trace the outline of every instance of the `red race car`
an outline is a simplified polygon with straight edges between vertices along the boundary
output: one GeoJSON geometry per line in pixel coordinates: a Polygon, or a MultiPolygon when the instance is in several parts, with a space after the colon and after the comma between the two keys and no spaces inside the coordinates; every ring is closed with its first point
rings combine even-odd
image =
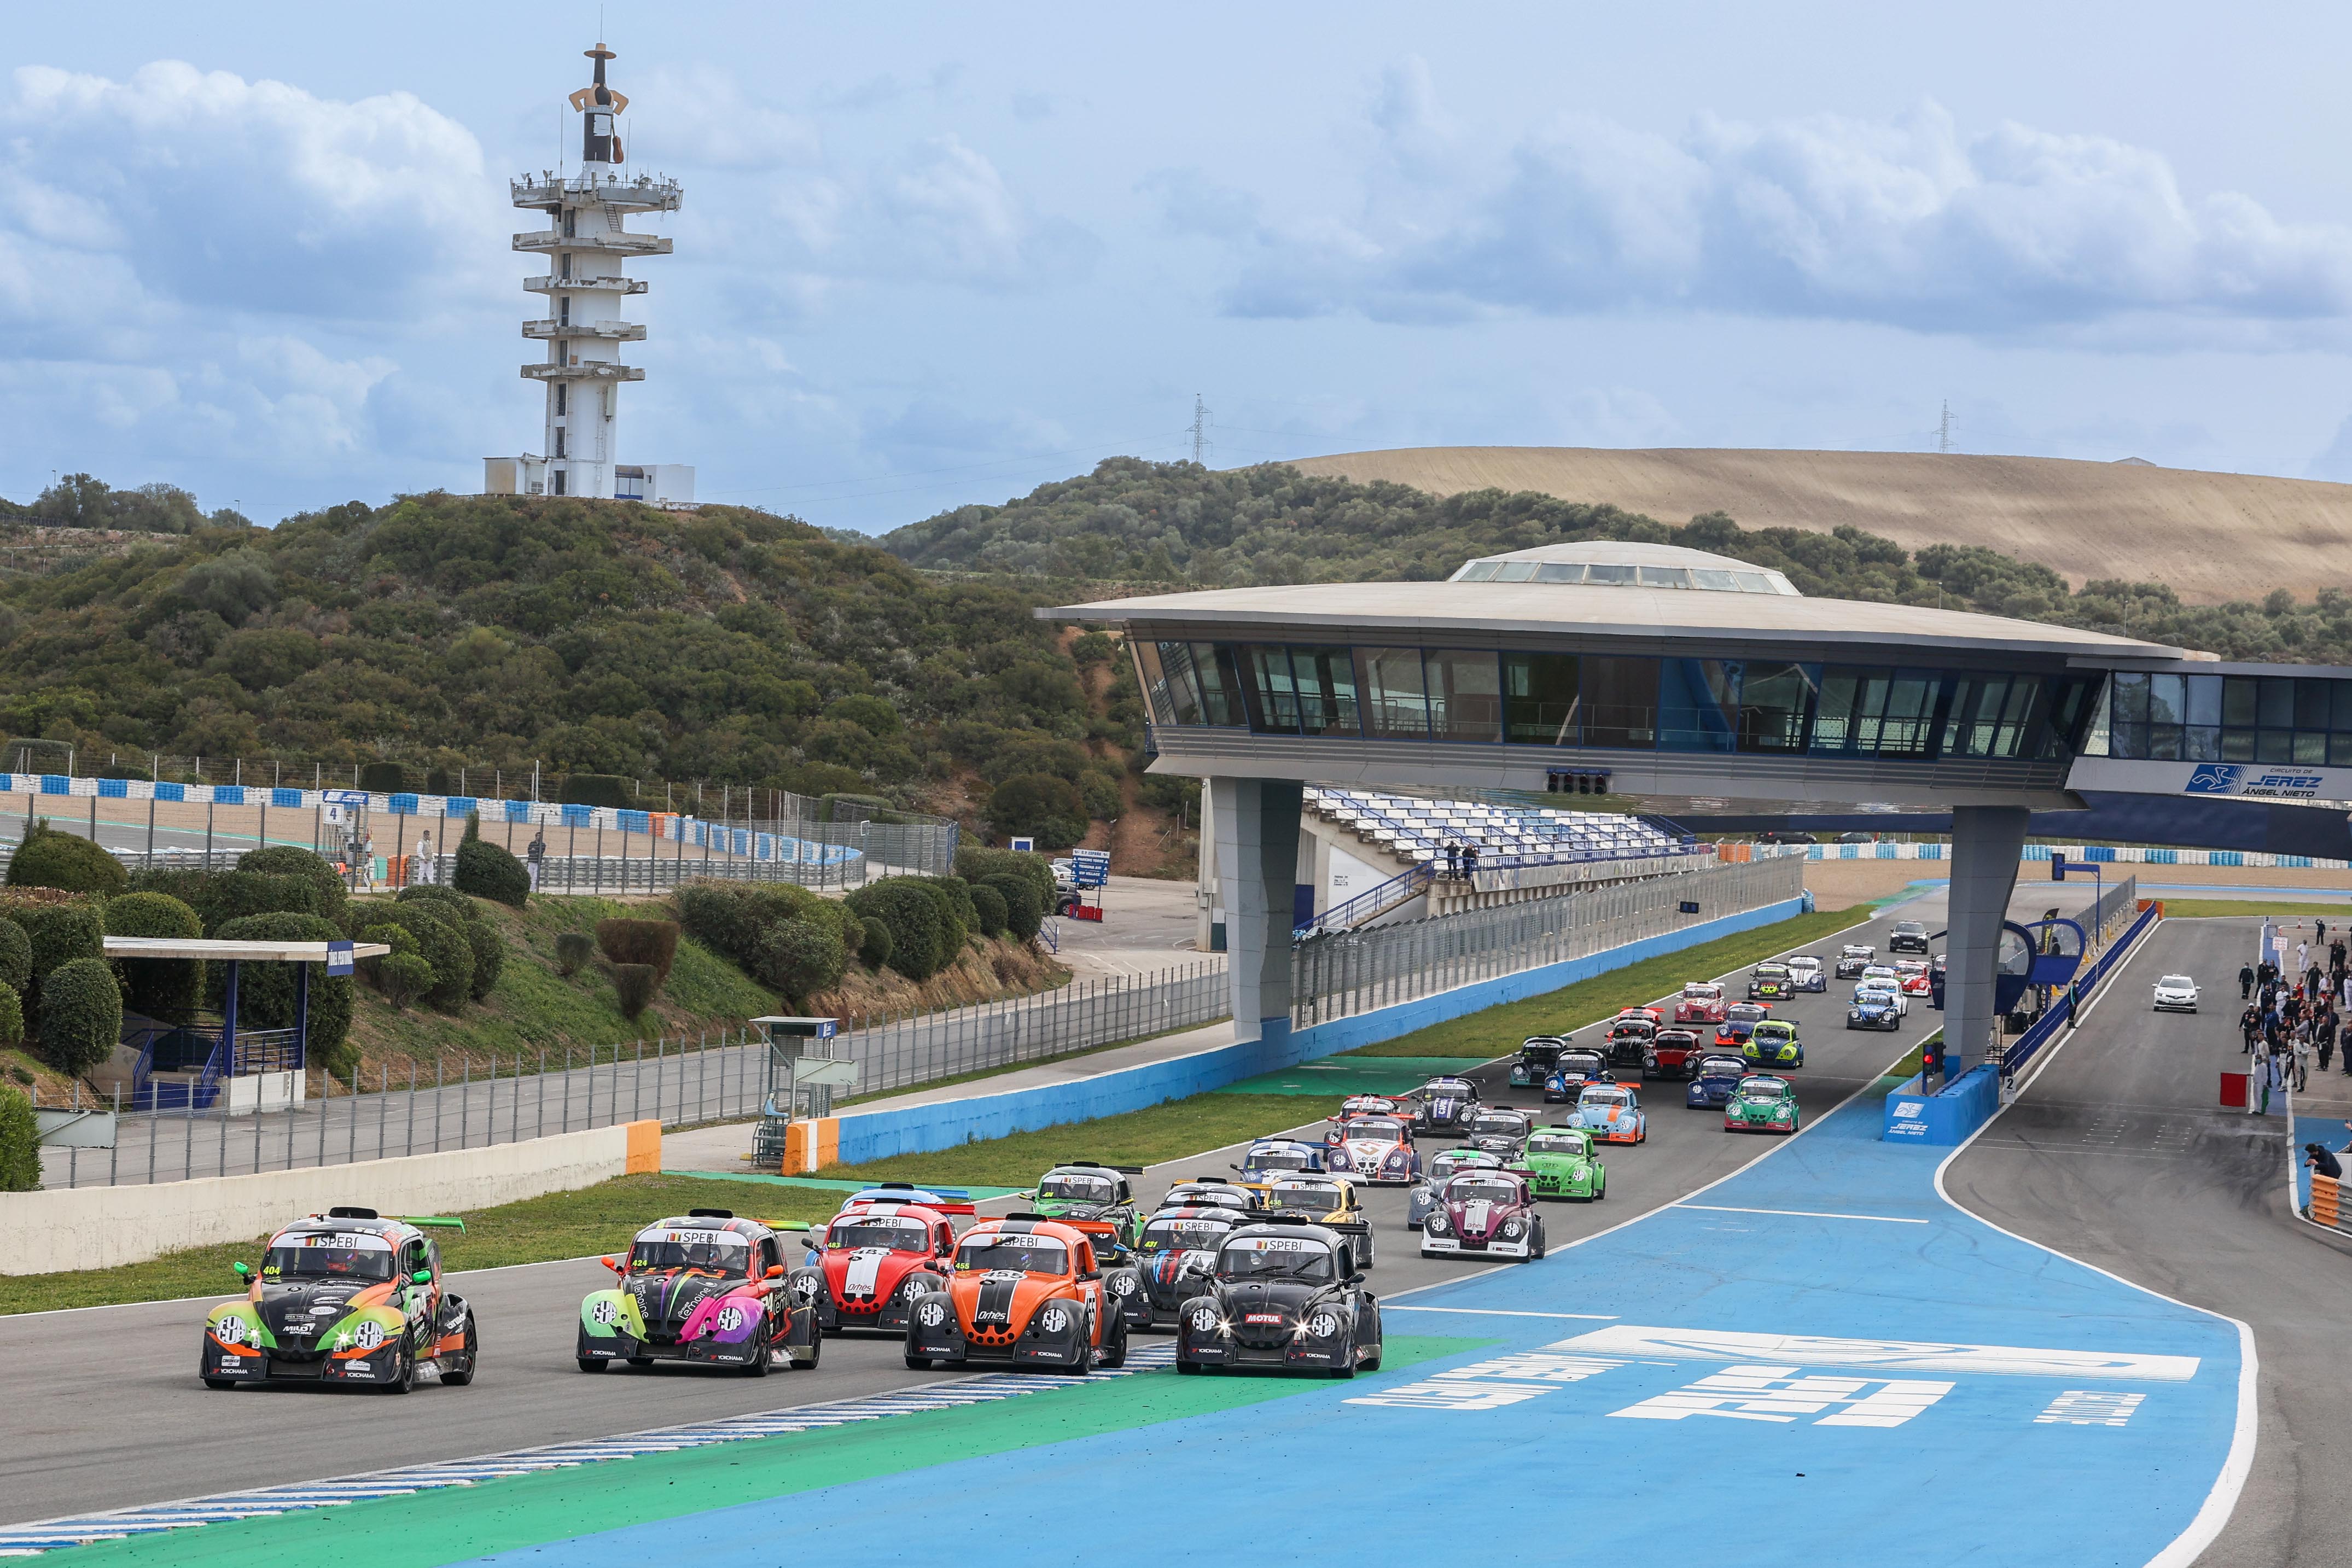
{"type": "Polygon", "coordinates": [[[1646,1020],[1654,1026],[1663,1024],[1665,1019],[1664,1010],[1659,1008],[1643,1006],[1621,1009],[1612,1023],[1633,1019],[1646,1020]]]}
{"type": "Polygon", "coordinates": [[[1722,985],[1714,982],[1692,981],[1685,983],[1675,1007],[1674,1020],[1676,1025],[1718,1024],[1723,1021],[1727,1004],[1722,985]]]}
{"type": "Polygon", "coordinates": [[[910,1303],[919,1295],[945,1288],[956,1239],[950,1213],[972,1214],[971,1203],[925,1205],[862,1201],[853,1203],[803,1242],[813,1255],[791,1278],[790,1288],[796,1304],[812,1310],[822,1331],[868,1330],[903,1336],[910,1303]]]}
{"type": "Polygon", "coordinates": [[[1644,1080],[1662,1075],[1683,1079],[1695,1076],[1697,1061],[1703,1051],[1702,1033],[1695,1029],[1672,1028],[1659,1030],[1651,1043],[1642,1065],[1642,1076],[1644,1080]]]}
{"type": "Polygon", "coordinates": [[[1931,994],[1932,987],[1929,964],[1924,960],[1899,960],[1895,963],[1901,989],[1908,995],[1924,997],[1931,994]]]}

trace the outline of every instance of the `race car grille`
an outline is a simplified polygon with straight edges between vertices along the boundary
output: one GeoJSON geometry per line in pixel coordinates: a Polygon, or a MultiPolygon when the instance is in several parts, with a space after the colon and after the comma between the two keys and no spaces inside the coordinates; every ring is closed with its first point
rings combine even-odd
{"type": "Polygon", "coordinates": [[[969,1343],[988,1348],[1003,1348],[1010,1346],[1018,1336],[1015,1331],[1009,1326],[991,1325],[985,1327],[975,1327],[966,1336],[969,1343]]]}
{"type": "Polygon", "coordinates": [[[1286,1348],[1293,1337],[1287,1324],[1235,1324],[1234,1332],[1235,1343],[1245,1349],[1263,1350],[1277,1350],[1286,1348]]]}
{"type": "Polygon", "coordinates": [[[876,1296],[849,1296],[841,1300],[836,1305],[841,1312],[862,1315],[878,1314],[884,1303],[883,1299],[876,1296]]]}

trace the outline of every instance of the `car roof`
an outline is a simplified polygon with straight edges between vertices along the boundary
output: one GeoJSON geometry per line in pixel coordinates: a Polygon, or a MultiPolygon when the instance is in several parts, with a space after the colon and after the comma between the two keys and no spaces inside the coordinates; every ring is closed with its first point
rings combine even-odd
{"type": "Polygon", "coordinates": [[[330,1216],[314,1214],[283,1227],[272,1235],[272,1242],[282,1237],[318,1234],[363,1234],[380,1238],[394,1245],[424,1235],[421,1230],[401,1220],[384,1218],[379,1216],[330,1216]]]}

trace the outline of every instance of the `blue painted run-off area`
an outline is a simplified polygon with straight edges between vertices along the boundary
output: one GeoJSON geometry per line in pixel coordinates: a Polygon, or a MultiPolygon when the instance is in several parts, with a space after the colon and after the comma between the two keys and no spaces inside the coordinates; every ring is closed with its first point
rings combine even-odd
{"type": "MultiPolygon", "coordinates": [[[[1293,1031],[1276,1020],[1265,1038],[1064,1083],[845,1116],[838,1123],[838,1160],[852,1164],[908,1154],[930,1152],[1023,1131],[1129,1112],[1387,1040],[1494,1006],[1545,993],[1625,966],[1795,916],[1802,904],[1793,899],[1693,925],[1684,929],[1591,955],[1479,982],[1370,1012],[1293,1031]]],[[[1515,1039],[1496,1041],[1497,1055],[1517,1048],[1515,1039]]]]}
{"type": "Polygon", "coordinates": [[[2151,1295],[1996,1230],[1941,1201],[1931,1186],[1940,1153],[1880,1142],[1877,1096],[1865,1094],[1738,1176],[1588,1243],[1386,1302],[1389,1332],[1491,1337],[1499,1347],[1312,1388],[1271,1403],[958,1462],[767,1503],[724,1508],[484,1561],[620,1568],[671,1559],[735,1568],[777,1562],[782,1531],[794,1562],[862,1562],[878,1537],[942,1543],[967,1568],[1022,1568],[1085,1552],[1051,1547],[1050,1499],[1080,1506],[1139,1482],[1175,1505],[1132,1551],[1155,1564],[1343,1555],[1368,1563],[1725,1563],[1885,1568],[1977,1562],[2024,1568],[2147,1563],[2191,1524],[2231,1455],[2239,1393],[2240,1336],[2231,1322],[2151,1295]]]}

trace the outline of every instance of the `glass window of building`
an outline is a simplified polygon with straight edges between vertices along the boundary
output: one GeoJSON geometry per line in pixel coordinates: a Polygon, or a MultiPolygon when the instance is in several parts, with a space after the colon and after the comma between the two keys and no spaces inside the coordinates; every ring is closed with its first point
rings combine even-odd
{"type": "Polygon", "coordinates": [[[1425,655],[1425,683],[1433,733],[1438,739],[1468,742],[1499,742],[1501,738],[1501,699],[1498,653],[1488,651],[1435,650],[1425,655]]]}
{"type": "Polygon", "coordinates": [[[1738,704],[1738,747],[1743,751],[1796,751],[1805,747],[1807,720],[1811,714],[1820,677],[1820,665],[1748,660],[1740,680],[1738,704]]]}
{"type": "Polygon", "coordinates": [[[1301,731],[1308,736],[1359,736],[1362,733],[1359,716],[1352,651],[1346,646],[1293,647],[1294,684],[1298,694],[1301,731]]]}
{"type": "Polygon", "coordinates": [[[1632,565],[1619,564],[1591,564],[1587,570],[1587,581],[1591,583],[1622,586],[1634,585],[1637,581],[1637,568],[1632,565]]]}
{"type": "Polygon", "coordinates": [[[1584,746],[1596,747],[1652,749],[1655,746],[1660,664],[1655,659],[1587,656],[1580,659],[1580,706],[1584,746]]]}
{"type": "Polygon", "coordinates": [[[1577,711],[1579,694],[1579,659],[1573,654],[1507,653],[1503,656],[1507,740],[1515,745],[1572,746],[1577,744],[1577,711]]]}
{"type": "Polygon", "coordinates": [[[1264,732],[1297,734],[1299,727],[1298,701],[1287,647],[1277,645],[1252,644],[1243,648],[1243,664],[1247,674],[1244,688],[1251,728],[1264,732]]]}
{"type": "Polygon", "coordinates": [[[1584,580],[1586,569],[1581,563],[1549,562],[1541,564],[1535,580],[1541,582],[1566,584],[1580,583],[1584,580]]]}
{"type": "Polygon", "coordinates": [[[1159,644],[1130,638],[1129,643],[1136,662],[1140,687],[1146,697],[1153,722],[1163,726],[1188,722],[1198,723],[1197,717],[1188,720],[1179,717],[1173,694],[1168,689],[1160,649],[1164,646],[1181,646],[1178,644],[1159,644]]]}
{"type": "Polygon", "coordinates": [[[1494,580],[1501,563],[1491,560],[1480,560],[1465,564],[1450,580],[1462,581],[1486,581],[1494,580]]]}
{"type": "Polygon", "coordinates": [[[1426,739],[1430,734],[1423,653],[1417,648],[1368,648],[1357,650],[1360,690],[1366,734],[1376,738],[1426,739]]]}
{"type": "Polygon", "coordinates": [[[1671,658],[1661,661],[1659,709],[1659,748],[1682,751],[1731,751],[1734,747],[1739,700],[1740,664],[1737,661],[1671,658]]]}
{"type": "Polygon", "coordinates": [[[1939,677],[1928,672],[1897,671],[1888,683],[1885,713],[1880,722],[1876,748],[1880,756],[1918,758],[1927,756],[1934,735],[1935,712],[1941,684],[1939,677]]]}
{"type": "Polygon", "coordinates": [[[1643,566],[1639,569],[1639,585],[1646,587],[1685,589],[1691,586],[1691,580],[1687,569],[1676,567],[1662,567],[1643,566]]]}

